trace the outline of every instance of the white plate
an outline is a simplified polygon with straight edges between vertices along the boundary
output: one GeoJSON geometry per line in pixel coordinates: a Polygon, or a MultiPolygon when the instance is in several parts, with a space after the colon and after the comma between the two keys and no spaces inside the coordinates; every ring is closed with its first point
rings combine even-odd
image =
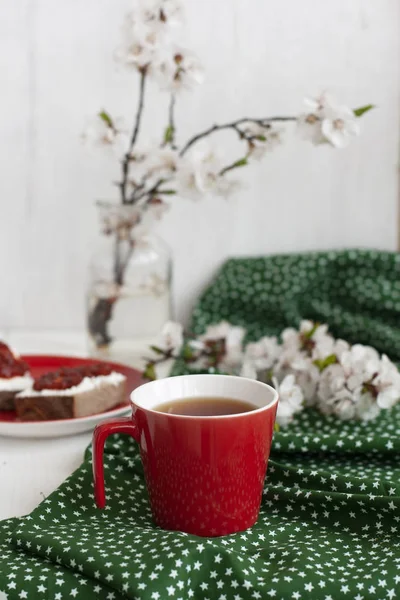
{"type": "MultiPolygon", "coordinates": [[[[93,430],[96,425],[106,419],[129,415],[131,411],[129,400],[130,391],[142,383],[140,372],[128,366],[108,362],[115,370],[125,375],[127,379],[127,394],[126,403],[106,412],[79,418],[42,421],[21,422],[16,420],[15,413],[0,412],[0,436],[19,438],[50,438],[73,435],[93,430]]],[[[55,370],[63,366],[73,367],[88,364],[98,363],[103,361],[65,356],[30,355],[22,357],[28,364],[34,377],[46,372],[55,370]]]]}
{"type": "Polygon", "coordinates": [[[131,410],[130,406],[124,406],[103,413],[80,418],[55,420],[51,421],[14,422],[0,421],[0,436],[19,438],[47,438],[67,436],[85,432],[93,430],[96,425],[106,419],[122,416],[126,416],[130,414],[131,410]]]}

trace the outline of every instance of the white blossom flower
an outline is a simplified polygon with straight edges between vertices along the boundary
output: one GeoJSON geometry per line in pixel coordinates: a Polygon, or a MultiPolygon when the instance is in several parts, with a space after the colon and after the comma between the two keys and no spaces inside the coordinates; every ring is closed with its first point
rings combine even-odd
{"type": "Polygon", "coordinates": [[[343,367],[339,364],[333,364],[325,368],[320,375],[317,391],[319,402],[323,404],[327,403],[341,391],[345,386],[346,379],[343,367]]]}
{"type": "Polygon", "coordinates": [[[229,332],[232,327],[230,323],[226,321],[221,321],[220,323],[211,325],[207,327],[205,333],[200,336],[199,339],[201,341],[212,341],[226,338],[229,332]]]}
{"type": "Polygon", "coordinates": [[[373,380],[373,384],[379,387],[384,387],[389,386],[395,384],[399,384],[400,375],[398,370],[394,363],[387,357],[387,355],[383,354],[380,360],[379,369],[376,375],[373,380]]]}
{"type": "Polygon", "coordinates": [[[298,133],[303,139],[311,141],[314,145],[318,145],[324,142],[321,125],[324,111],[326,105],[329,100],[326,94],[322,94],[315,99],[311,98],[305,98],[304,101],[307,111],[299,116],[297,123],[298,133]]]}
{"type": "Polygon", "coordinates": [[[346,341],[340,339],[336,340],[330,335],[321,336],[316,342],[312,350],[311,355],[312,359],[322,361],[327,358],[331,356],[335,356],[339,361],[343,353],[349,351],[350,347],[346,341]]]}
{"type": "Polygon", "coordinates": [[[177,22],[180,13],[179,4],[176,0],[156,0],[152,1],[146,0],[139,0],[134,3],[134,9],[126,15],[122,29],[122,43],[115,53],[116,60],[128,67],[142,70],[147,69],[161,56],[168,52],[171,44],[170,26],[177,22]]]}
{"type": "Polygon", "coordinates": [[[180,160],[179,153],[175,150],[168,148],[154,148],[154,151],[149,152],[148,165],[149,172],[151,173],[155,172],[159,178],[167,178],[177,171],[180,160]]]}
{"type": "Polygon", "coordinates": [[[155,34],[149,34],[146,36],[140,37],[138,36],[131,42],[120,46],[115,53],[115,59],[126,67],[134,68],[140,70],[147,68],[154,59],[155,54],[157,47],[157,38],[155,34]]]}
{"type": "Polygon", "coordinates": [[[276,418],[277,424],[284,426],[288,424],[292,421],[295,414],[302,411],[304,397],[301,388],[296,384],[294,375],[287,375],[279,384],[277,379],[273,377],[273,384],[279,395],[279,399],[276,418]]]}
{"type": "Polygon", "coordinates": [[[288,350],[290,349],[296,351],[300,350],[301,343],[299,333],[295,328],[286,328],[281,332],[281,336],[283,344],[284,349],[288,350]]]}
{"type": "Polygon", "coordinates": [[[160,52],[165,45],[165,30],[162,22],[159,17],[159,13],[150,9],[142,7],[143,8],[132,12],[127,15],[124,21],[122,29],[122,42],[115,52],[115,59],[120,63],[127,67],[142,70],[147,68],[153,61],[157,52],[160,52]]]}
{"type": "Polygon", "coordinates": [[[345,352],[349,351],[350,347],[349,343],[344,340],[340,339],[338,339],[334,341],[333,353],[340,362],[341,358],[345,352]]]}
{"type": "Polygon", "coordinates": [[[384,409],[391,408],[400,401],[400,374],[397,368],[389,359],[386,355],[383,355],[381,359],[378,372],[372,381],[372,385],[375,387],[377,394],[376,402],[379,407],[384,409]]]}
{"type": "Polygon", "coordinates": [[[333,414],[344,420],[352,418],[356,415],[356,405],[361,395],[362,391],[361,386],[353,390],[348,389],[345,371],[340,364],[334,364],[325,368],[320,376],[317,390],[318,402],[318,408],[324,414],[333,414]]]}
{"type": "Polygon", "coordinates": [[[206,155],[200,154],[197,150],[189,156],[184,157],[181,162],[178,170],[176,174],[177,187],[180,194],[183,197],[196,200],[200,198],[211,190],[220,169],[218,164],[212,154],[206,155]]]}
{"type": "Polygon", "coordinates": [[[299,116],[297,120],[297,129],[299,136],[303,139],[307,141],[311,141],[313,145],[319,145],[324,142],[324,138],[322,132],[321,126],[321,122],[320,118],[316,115],[312,113],[307,114],[305,113],[299,116]]]}
{"type": "Polygon", "coordinates": [[[315,98],[311,97],[306,97],[304,100],[304,104],[308,111],[320,117],[323,117],[328,109],[336,105],[336,102],[332,96],[325,91],[315,98]]]}
{"type": "Polygon", "coordinates": [[[306,371],[312,365],[310,358],[305,353],[300,351],[298,347],[292,346],[287,347],[283,346],[283,348],[274,367],[274,371],[281,376],[292,371],[306,371]]]}
{"type": "Polygon", "coordinates": [[[336,395],[331,397],[326,403],[319,406],[320,409],[323,414],[332,414],[343,420],[349,420],[355,417],[356,413],[356,403],[358,399],[356,395],[346,388],[344,388],[337,392],[336,395]]]}
{"type": "Polygon", "coordinates": [[[359,135],[360,131],[360,127],[359,122],[353,111],[349,108],[345,106],[332,107],[332,106],[325,109],[321,127],[322,133],[325,139],[329,141],[334,147],[343,148],[347,146],[350,142],[352,137],[359,135]]]}
{"type": "Polygon", "coordinates": [[[297,385],[299,385],[303,391],[307,406],[312,406],[315,402],[315,396],[320,374],[319,370],[312,362],[311,358],[294,346],[292,346],[282,351],[273,369],[274,375],[281,379],[290,374],[294,375],[297,385]]]}
{"type": "Polygon", "coordinates": [[[195,85],[203,83],[204,79],[204,71],[198,59],[193,53],[186,49],[178,47],[173,47],[161,55],[157,56],[151,66],[150,73],[158,83],[161,89],[175,93],[185,90],[191,90],[195,85]]]}
{"type": "Polygon", "coordinates": [[[170,351],[179,352],[183,344],[183,328],[181,324],[176,322],[168,321],[164,326],[161,332],[161,338],[159,346],[166,351],[170,351]]]}
{"type": "Polygon", "coordinates": [[[260,160],[264,157],[266,153],[272,150],[281,143],[282,130],[274,126],[270,125],[263,126],[257,123],[249,122],[243,127],[242,131],[245,137],[248,141],[249,148],[248,153],[248,157],[256,160],[260,160]]]}
{"type": "Polygon", "coordinates": [[[303,392],[306,406],[314,406],[317,400],[316,397],[316,393],[317,387],[320,377],[320,373],[318,368],[310,361],[308,369],[294,371],[295,378],[296,380],[296,384],[300,386],[303,392]]]}
{"type": "Polygon", "coordinates": [[[254,364],[251,360],[249,361],[245,360],[243,363],[242,368],[240,374],[241,377],[245,377],[251,379],[257,380],[258,376],[257,372],[254,366],[254,364]]]}
{"type": "Polygon", "coordinates": [[[331,98],[327,94],[323,94],[315,99],[306,99],[305,102],[309,111],[299,116],[298,122],[298,129],[300,134],[303,138],[308,139],[316,145],[328,142],[335,147],[340,148],[346,147],[349,143],[352,137],[358,135],[360,131],[359,122],[353,111],[348,107],[339,105],[331,98]]]}
{"type": "Polygon", "coordinates": [[[4,592],[0,590],[0,600],[8,600],[8,595],[4,592]]]}
{"type": "MultiPolygon", "coordinates": [[[[386,355],[380,356],[374,348],[359,344],[351,346],[343,340],[330,337],[326,325],[317,325],[311,321],[303,320],[298,330],[289,328],[282,333],[283,344],[279,345],[276,337],[263,337],[259,341],[250,343],[243,349],[244,329],[225,321],[209,326],[203,335],[189,342],[193,352],[190,363],[192,368],[209,368],[210,364],[231,373],[238,373],[243,377],[263,380],[266,371],[280,397],[277,413],[277,422],[284,426],[292,421],[295,414],[301,411],[304,407],[316,404],[316,408],[325,415],[333,415],[343,420],[354,419],[366,421],[374,419],[382,409],[390,408],[400,401],[400,373],[386,355]],[[324,364],[326,358],[330,359],[324,364]]],[[[183,341],[182,326],[169,322],[165,327],[162,347],[169,349],[181,348],[183,341]]]]}
{"type": "Polygon", "coordinates": [[[298,330],[290,327],[283,330],[281,336],[284,348],[289,350],[300,350],[303,344],[304,336],[309,334],[314,326],[314,322],[307,320],[302,320],[298,330]]]}
{"type": "Polygon", "coordinates": [[[313,360],[322,361],[328,357],[335,354],[335,341],[333,337],[327,334],[325,337],[316,341],[311,351],[311,356],[313,360]]]}
{"type": "Polygon", "coordinates": [[[107,202],[98,202],[97,205],[99,207],[102,230],[105,235],[118,234],[119,239],[128,239],[133,228],[137,227],[142,218],[142,213],[140,209],[133,205],[114,204],[107,202]]]}
{"type": "Polygon", "coordinates": [[[386,409],[391,408],[400,401],[400,391],[398,387],[393,386],[389,386],[378,393],[376,400],[377,405],[381,408],[386,409]]]}
{"type": "Polygon", "coordinates": [[[326,414],[335,414],[341,418],[357,418],[363,420],[370,420],[375,418],[381,409],[390,408],[400,400],[400,375],[396,367],[385,355],[380,359],[376,350],[372,347],[356,344],[343,352],[339,359],[339,363],[329,366],[322,372],[318,386],[319,409],[326,414]]]}
{"type": "MultiPolygon", "coordinates": [[[[160,148],[154,144],[134,150],[130,155],[128,180],[134,190],[136,188],[141,185],[143,190],[150,189],[158,182],[162,179],[165,183],[164,188],[170,190],[171,186],[169,183],[172,179],[178,167],[180,159],[177,152],[169,148],[160,148]]],[[[172,189],[174,192],[174,187],[172,184],[172,189]]]]}
{"type": "Polygon", "coordinates": [[[333,339],[327,332],[328,328],[325,324],[317,325],[309,320],[302,320],[299,327],[299,331],[293,328],[285,328],[281,334],[284,350],[296,351],[305,350],[311,355],[313,350],[316,345],[320,345],[322,351],[322,346],[329,344],[330,345],[333,339]],[[310,340],[310,348],[307,347],[307,340],[310,340]]]}
{"type": "Polygon", "coordinates": [[[146,236],[151,230],[155,223],[161,219],[170,208],[169,204],[158,198],[152,198],[141,208],[141,216],[139,224],[134,229],[134,234],[137,244],[142,242],[147,245],[147,242],[146,236]]]}
{"type": "Polygon", "coordinates": [[[147,152],[147,157],[143,165],[145,172],[143,176],[146,182],[147,188],[155,184],[161,180],[164,182],[162,188],[175,191],[173,179],[180,165],[180,158],[178,152],[170,148],[163,148],[155,147],[147,152]],[[170,184],[172,181],[172,187],[170,184]]]}
{"type": "Polygon", "coordinates": [[[183,2],[180,0],[162,0],[158,0],[165,24],[172,26],[181,25],[183,21],[184,17],[184,13],[183,2]]]}
{"type": "MultiPolygon", "coordinates": [[[[110,148],[114,153],[124,154],[128,147],[128,136],[121,119],[111,120],[108,116],[105,119],[98,115],[92,119],[88,120],[87,124],[81,136],[83,143],[88,146],[99,146],[105,148],[110,148]]],[[[107,113],[100,113],[105,115],[107,113]]]]}
{"type": "Polygon", "coordinates": [[[258,370],[270,369],[277,360],[281,352],[281,350],[276,337],[263,337],[257,342],[247,344],[245,351],[245,361],[252,363],[255,369],[258,370]]]}
{"type": "Polygon", "coordinates": [[[325,414],[334,414],[340,418],[345,419],[355,418],[363,420],[370,420],[375,418],[380,411],[380,407],[374,394],[365,387],[370,380],[369,373],[369,367],[363,364],[363,357],[367,359],[376,359],[376,351],[368,346],[355,345],[347,352],[343,363],[334,364],[325,368],[321,374],[317,392],[319,409],[325,414]]]}
{"type": "Polygon", "coordinates": [[[324,324],[317,324],[312,321],[308,320],[301,320],[299,330],[301,334],[310,334],[313,329],[312,339],[316,341],[320,340],[326,337],[328,330],[328,325],[324,324]]]}
{"type": "Polygon", "coordinates": [[[380,360],[378,352],[374,348],[355,343],[348,351],[344,351],[340,358],[340,363],[344,370],[345,376],[346,376],[347,386],[350,390],[354,390],[370,380],[379,372],[380,366],[380,360]]]}
{"type": "Polygon", "coordinates": [[[368,393],[362,393],[359,398],[355,406],[355,413],[358,419],[365,421],[373,420],[377,417],[381,409],[377,402],[377,400],[372,394],[368,393]]]}
{"type": "Polygon", "coordinates": [[[241,327],[231,325],[231,324],[223,320],[221,323],[207,327],[206,331],[199,339],[199,341],[204,343],[211,341],[224,340],[225,348],[225,355],[221,362],[221,368],[233,369],[237,368],[241,365],[243,358],[243,348],[242,344],[245,333],[245,329],[241,327]]]}
{"type": "Polygon", "coordinates": [[[199,146],[192,152],[182,158],[176,173],[176,182],[177,188],[181,196],[196,200],[209,193],[213,193],[223,195],[230,191],[234,191],[235,187],[231,182],[225,180],[225,176],[221,176],[221,171],[223,167],[221,159],[212,151],[205,147],[199,146]]]}

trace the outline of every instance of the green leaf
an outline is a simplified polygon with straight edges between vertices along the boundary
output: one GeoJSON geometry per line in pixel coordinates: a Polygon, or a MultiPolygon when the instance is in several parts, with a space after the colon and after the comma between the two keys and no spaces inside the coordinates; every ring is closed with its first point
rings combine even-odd
{"type": "Polygon", "coordinates": [[[144,378],[148,379],[151,381],[156,380],[157,378],[154,364],[152,363],[148,363],[145,368],[142,374],[144,378]]]}
{"type": "Polygon", "coordinates": [[[168,125],[165,131],[164,136],[164,141],[166,144],[169,143],[173,141],[174,133],[174,128],[172,125],[168,125]]]}
{"type": "Polygon", "coordinates": [[[279,432],[280,431],[280,427],[278,423],[275,422],[274,426],[274,430],[275,432],[279,432]]]}
{"type": "Polygon", "coordinates": [[[267,138],[263,135],[258,135],[257,134],[256,139],[260,141],[265,142],[267,141],[267,138]]]}
{"type": "Polygon", "coordinates": [[[353,110],[353,112],[356,117],[360,117],[367,112],[376,107],[374,106],[376,105],[370,104],[363,106],[353,110]]]}
{"type": "Polygon", "coordinates": [[[158,190],[157,193],[160,194],[171,195],[175,195],[178,193],[174,190],[169,189],[165,190],[158,190]]]}
{"type": "Polygon", "coordinates": [[[235,167],[240,167],[245,166],[249,163],[248,162],[246,157],[240,159],[233,164],[232,166],[235,167]]]}
{"type": "Polygon", "coordinates": [[[185,344],[182,351],[182,356],[184,360],[188,360],[192,359],[194,355],[193,350],[189,344],[185,344]]]}
{"type": "Polygon", "coordinates": [[[308,332],[304,332],[303,334],[304,338],[309,339],[311,339],[314,334],[318,328],[320,324],[318,322],[313,325],[313,327],[308,332]]]}
{"type": "Polygon", "coordinates": [[[158,347],[153,345],[152,346],[151,344],[150,349],[157,354],[164,354],[164,351],[158,347]]]}
{"type": "Polygon", "coordinates": [[[327,367],[330,365],[335,364],[338,362],[337,356],[335,354],[331,354],[323,359],[317,359],[313,361],[314,365],[316,365],[320,371],[321,372],[327,367]]]}
{"type": "Polygon", "coordinates": [[[110,116],[107,112],[103,110],[97,115],[105,122],[108,127],[112,128],[114,127],[113,122],[110,116]]]}

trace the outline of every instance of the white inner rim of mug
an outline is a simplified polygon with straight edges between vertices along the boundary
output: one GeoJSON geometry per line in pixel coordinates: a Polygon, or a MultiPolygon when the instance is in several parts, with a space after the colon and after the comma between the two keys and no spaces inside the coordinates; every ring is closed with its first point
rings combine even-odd
{"type": "Polygon", "coordinates": [[[131,395],[131,402],[134,406],[156,413],[154,409],[162,404],[176,400],[199,398],[227,398],[247,402],[254,406],[254,410],[243,413],[209,416],[199,416],[165,413],[168,417],[190,419],[210,419],[243,418],[251,414],[270,409],[278,403],[278,392],[270,386],[258,381],[241,377],[225,375],[186,375],[161,379],[144,384],[133,391],[131,395]]]}

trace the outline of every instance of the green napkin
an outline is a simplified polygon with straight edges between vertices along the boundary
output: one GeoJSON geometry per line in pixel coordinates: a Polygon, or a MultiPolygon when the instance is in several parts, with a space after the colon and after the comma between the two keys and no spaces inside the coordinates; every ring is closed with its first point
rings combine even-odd
{"type": "MultiPolygon", "coordinates": [[[[115,436],[106,443],[105,463],[108,504],[105,511],[96,510],[92,497],[91,450],[87,450],[83,465],[29,516],[0,523],[0,599],[121,599],[178,600],[317,599],[330,600],[351,599],[362,600],[400,598],[400,407],[381,413],[377,421],[366,423],[344,423],[311,410],[301,413],[287,429],[276,433],[258,522],[251,530],[221,538],[202,538],[158,529],[151,521],[141,463],[135,442],[125,436],[115,436]]],[[[315,254],[228,261],[195,310],[192,324],[197,331],[222,318],[250,327],[250,337],[276,331],[289,324],[296,324],[300,316],[333,323],[332,332],[353,341],[370,342],[396,359],[400,356],[400,331],[397,327],[400,306],[398,256],[390,253],[352,251],[348,253],[315,254]],[[348,298],[351,286],[346,284],[346,295],[341,290],[350,277],[361,296],[348,298]],[[363,288],[360,277],[377,285],[371,297],[363,288]]]]}
{"type": "Polygon", "coordinates": [[[394,360],[400,360],[400,254],[373,250],[349,250],[345,251],[318,252],[243,259],[231,259],[224,264],[215,281],[203,295],[194,310],[192,328],[195,333],[201,333],[207,325],[224,319],[247,328],[250,338],[258,339],[262,335],[278,335],[286,326],[296,326],[302,318],[328,323],[331,333],[336,337],[341,337],[352,343],[362,343],[374,346],[378,351],[386,353],[394,360]]]}

